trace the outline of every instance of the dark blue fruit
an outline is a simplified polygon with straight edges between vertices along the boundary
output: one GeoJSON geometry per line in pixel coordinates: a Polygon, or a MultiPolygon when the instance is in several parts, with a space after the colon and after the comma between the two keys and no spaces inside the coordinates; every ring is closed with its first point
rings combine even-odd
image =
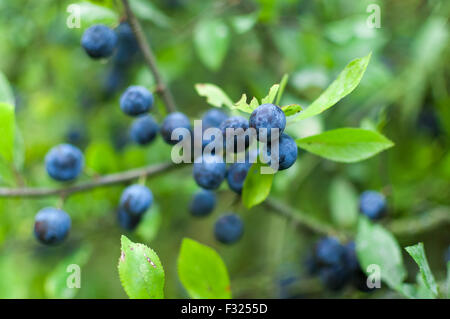
{"type": "Polygon", "coordinates": [[[81,40],[81,44],[89,56],[95,59],[101,58],[105,58],[111,56],[116,46],[117,42],[117,35],[113,30],[106,26],[101,24],[97,24],[92,26],[85,30],[81,40]]]}
{"type": "Polygon", "coordinates": [[[232,151],[236,153],[244,151],[249,146],[250,142],[250,136],[248,131],[249,127],[249,123],[248,120],[241,116],[235,116],[227,118],[220,125],[221,132],[222,131],[225,148],[228,151],[232,151]],[[227,129],[229,129],[228,137],[227,136],[227,129]],[[234,147],[231,146],[234,140],[234,147]]]}
{"type": "Polygon", "coordinates": [[[216,239],[220,242],[226,244],[231,244],[236,242],[242,237],[243,233],[243,223],[240,217],[233,213],[222,216],[216,221],[214,231],[216,239]]]}
{"type": "Polygon", "coordinates": [[[360,197],[359,204],[359,208],[361,213],[365,215],[372,220],[376,220],[381,218],[386,215],[387,210],[387,206],[385,197],[381,193],[374,191],[369,190],[362,193],[360,197]]]}
{"type": "Polygon", "coordinates": [[[252,164],[247,162],[243,163],[235,163],[231,165],[228,169],[227,174],[227,181],[230,189],[239,194],[241,193],[245,179],[250,168],[252,164]]]}
{"type": "Polygon", "coordinates": [[[262,104],[255,109],[251,114],[249,121],[249,125],[256,130],[257,134],[259,140],[265,142],[270,141],[271,137],[271,129],[276,129],[278,133],[276,137],[280,137],[285,128],[286,124],[286,118],[284,112],[277,106],[273,104],[262,104]],[[267,130],[263,133],[262,129],[267,130]]]}
{"type": "MultiPolygon", "coordinates": [[[[278,170],[284,170],[292,166],[295,162],[297,160],[298,150],[297,146],[294,140],[287,134],[283,133],[280,138],[278,144],[278,162],[279,167],[278,170]]],[[[272,150],[270,145],[268,148],[268,154],[271,154],[272,150]]]]}
{"type": "Polygon", "coordinates": [[[223,112],[219,110],[215,109],[211,109],[204,114],[202,118],[202,129],[204,130],[210,128],[216,127],[218,128],[222,122],[228,118],[228,116],[223,112]]]}
{"type": "Polygon", "coordinates": [[[159,127],[151,115],[145,115],[136,119],[133,123],[130,130],[130,136],[133,141],[141,145],[145,145],[153,141],[157,135],[159,131],[159,127]]]}
{"type": "Polygon", "coordinates": [[[449,246],[446,251],[444,257],[445,263],[446,263],[450,262],[450,246],[449,246]]]}
{"type": "Polygon", "coordinates": [[[53,147],[47,154],[45,158],[45,163],[46,169],[49,175],[54,179],[60,181],[67,181],[75,179],[81,172],[84,164],[84,160],[82,152],[76,147],[70,144],[60,144],[60,145],[53,147]]]}
{"type": "Polygon", "coordinates": [[[151,191],[145,186],[138,184],[134,184],[127,187],[123,192],[120,199],[120,208],[121,208],[131,215],[142,215],[151,205],[153,201],[153,195],[151,191]]]}
{"type": "Polygon", "coordinates": [[[69,215],[65,212],[59,209],[48,207],[40,210],[35,217],[34,232],[35,237],[42,243],[48,245],[57,244],[63,241],[67,236],[69,232],[71,225],[71,220],[69,215]]]}
{"type": "Polygon", "coordinates": [[[350,278],[351,278],[351,274],[344,264],[334,264],[330,265],[324,266],[319,270],[319,277],[323,285],[329,289],[329,290],[336,291],[340,290],[348,283],[350,278]]]}
{"type": "Polygon", "coordinates": [[[108,99],[115,95],[117,91],[121,89],[124,85],[127,76],[126,72],[127,71],[120,67],[114,66],[112,68],[108,69],[106,74],[103,79],[102,87],[104,98],[108,99]]]}
{"type": "Polygon", "coordinates": [[[114,64],[122,66],[126,66],[132,63],[134,58],[139,51],[139,47],[133,32],[130,25],[126,22],[121,22],[117,28],[115,29],[118,39],[117,47],[116,52],[113,58],[114,64]]]}
{"type": "Polygon", "coordinates": [[[315,255],[319,265],[331,265],[340,264],[345,262],[346,255],[346,251],[344,246],[335,238],[331,237],[325,237],[320,240],[316,245],[315,250],[315,255]]]}
{"type": "Polygon", "coordinates": [[[123,112],[128,115],[132,116],[136,116],[148,112],[152,108],[154,100],[152,94],[145,87],[141,86],[129,86],[126,90],[122,95],[120,99],[120,106],[123,112]]]}
{"type": "Polygon", "coordinates": [[[209,215],[213,211],[216,204],[216,196],[214,192],[206,190],[201,190],[194,195],[191,201],[189,209],[190,213],[194,216],[199,217],[203,217],[209,215]]]}
{"type": "Polygon", "coordinates": [[[197,159],[194,164],[193,171],[193,175],[196,182],[202,188],[210,190],[218,188],[224,179],[226,174],[226,165],[221,157],[217,156],[209,155],[204,155],[201,159],[197,159]]]}
{"type": "Polygon", "coordinates": [[[182,140],[184,136],[177,136],[172,139],[172,133],[175,129],[180,128],[184,128],[190,131],[191,127],[189,119],[187,116],[180,112],[175,112],[168,115],[164,120],[161,126],[160,131],[163,138],[168,144],[172,145],[176,144],[182,140]]]}
{"type": "Polygon", "coordinates": [[[132,231],[137,227],[140,222],[142,218],[142,215],[133,215],[126,212],[123,208],[119,208],[118,213],[118,221],[120,226],[126,230],[131,231],[132,231]]]}

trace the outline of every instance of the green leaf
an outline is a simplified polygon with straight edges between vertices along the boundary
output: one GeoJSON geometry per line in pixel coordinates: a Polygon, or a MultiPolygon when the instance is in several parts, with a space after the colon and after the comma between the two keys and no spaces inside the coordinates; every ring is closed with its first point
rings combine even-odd
{"type": "Polygon", "coordinates": [[[14,148],[13,152],[14,164],[15,169],[20,172],[23,168],[25,159],[25,146],[22,134],[16,123],[14,133],[14,148]]]}
{"type": "Polygon", "coordinates": [[[194,41],[195,47],[200,59],[205,66],[214,71],[218,70],[221,66],[228,49],[230,40],[230,34],[227,25],[220,19],[216,19],[212,20],[203,20],[198,23],[194,31],[194,41]]]}
{"type": "Polygon", "coordinates": [[[242,193],[242,200],[244,204],[247,208],[250,208],[261,203],[267,198],[270,193],[274,176],[274,174],[261,174],[261,168],[269,169],[269,167],[264,164],[257,162],[252,165],[245,179],[243,188],[242,193]]]}
{"type": "Polygon", "coordinates": [[[392,234],[380,225],[371,223],[366,217],[360,215],[358,225],[356,239],[356,249],[358,259],[363,270],[366,270],[369,265],[374,264],[379,265],[381,272],[381,279],[394,290],[402,290],[402,284],[407,274],[403,264],[402,256],[400,246],[392,234]]]}
{"type": "Polygon", "coordinates": [[[0,157],[5,161],[9,163],[13,163],[14,153],[15,127],[15,117],[14,106],[8,103],[0,102],[0,157]]]}
{"type": "Polygon", "coordinates": [[[340,128],[304,138],[295,140],[298,146],[310,152],[330,160],[347,163],[361,161],[373,156],[378,153],[393,146],[392,142],[380,133],[374,131],[357,128],[340,128]]]}
{"type": "Polygon", "coordinates": [[[119,159],[115,152],[113,146],[107,141],[95,141],[88,145],[85,152],[86,163],[86,167],[95,172],[100,174],[104,174],[113,172],[119,170],[119,159]]]}
{"type": "Polygon", "coordinates": [[[213,106],[217,107],[221,107],[224,105],[232,109],[233,107],[233,102],[223,90],[219,87],[213,84],[205,83],[200,83],[195,85],[195,88],[198,94],[207,98],[207,103],[213,106]]]}
{"type": "Polygon", "coordinates": [[[231,25],[236,33],[241,34],[242,34],[252,29],[255,24],[257,21],[259,13],[258,12],[254,12],[246,15],[235,16],[230,19],[230,21],[231,25]]]}
{"type": "Polygon", "coordinates": [[[438,297],[438,286],[431,271],[425,254],[423,242],[422,244],[421,242],[415,245],[406,247],[405,249],[415,261],[418,264],[423,281],[425,285],[431,292],[435,297],[438,297]]]}
{"type": "Polygon", "coordinates": [[[233,105],[232,109],[236,109],[242,111],[246,113],[252,113],[254,109],[248,104],[247,103],[247,98],[246,94],[241,95],[241,99],[233,105]]]}
{"type": "Polygon", "coordinates": [[[257,98],[255,97],[253,97],[250,103],[250,108],[254,110],[256,108],[260,105],[257,98]]]}
{"type": "Polygon", "coordinates": [[[358,195],[355,189],[349,181],[340,177],[333,180],[330,186],[329,196],[330,200],[331,212],[332,217],[335,224],[341,227],[345,228],[349,228],[355,225],[357,221],[358,215],[358,195]]]}
{"type": "Polygon", "coordinates": [[[299,121],[321,113],[336,104],[340,100],[352,92],[357,86],[361,80],[367,67],[371,57],[371,53],[364,57],[351,61],[339,75],[337,79],[307,108],[297,116],[296,121],[299,121]]]}
{"type": "MultiPolygon", "coordinates": [[[[79,275],[82,276],[82,267],[86,264],[90,257],[92,250],[91,246],[86,245],[81,247],[68,256],[63,259],[47,277],[44,286],[47,299],[48,298],[52,298],[65,299],[74,298],[80,289],[78,288],[72,287],[68,284],[75,284],[76,282],[77,271],[76,267],[80,267],[80,271],[79,275]],[[72,265],[76,266],[72,269],[72,265]]],[[[81,277],[80,279],[80,287],[82,284],[81,277]]]]}
{"type": "Polygon", "coordinates": [[[155,202],[149,211],[146,212],[135,233],[146,242],[152,241],[156,236],[161,225],[162,219],[159,207],[155,202]]]}
{"type": "Polygon", "coordinates": [[[166,15],[153,4],[152,1],[142,0],[129,0],[131,8],[138,18],[152,22],[156,25],[160,27],[166,28],[170,26],[171,24],[170,18],[166,15]]]}
{"type": "Polygon", "coordinates": [[[81,25],[83,29],[90,27],[91,25],[100,23],[108,25],[112,25],[118,22],[118,18],[119,18],[117,13],[111,9],[103,6],[87,2],[76,3],[80,9],[81,25]]]}
{"type": "Polygon", "coordinates": [[[15,100],[13,92],[7,79],[4,74],[0,71],[0,103],[2,102],[7,104],[14,105],[15,105],[15,100]]]}
{"type": "Polygon", "coordinates": [[[275,105],[279,105],[286,86],[289,78],[289,76],[288,74],[284,74],[280,82],[280,86],[278,92],[275,105]]]}
{"type": "Polygon", "coordinates": [[[199,299],[226,299],[231,298],[230,282],[226,266],[218,253],[213,249],[188,238],[184,238],[182,243],[178,260],[178,275],[184,287],[192,298],[199,299]]]}
{"type": "Polygon", "coordinates": [[[261,100],[262,104],[269,103],[273,103],[276,97],[278,90],[280,86],[279,84],[274,84],[270,89],[268,95],[261,100]]]}
{"type": "Polygon", "coordinates": [[[295,104],[290,104],[292,105],[288,105],[281,107],[286,116],[291,116],[301,111],[302,109],[303,108],[299,105],[295,104]]]}
{"type": "Polygon", "coordinates": [[[447,290],[447,299],[450,299],[450,261],[448,261],[447,264],[447,278],[446,282],[447,290]]]}
{"type": "Polygon", "coordinates": [[[164,282],[165,278],[163,268],[159,258],[153,250],[143,244],[131,242],[126,236],[121,235],[121,254],[118,267],[120,280],[125,291],[131,299],[160,299],[164,298],[164,282]]]}

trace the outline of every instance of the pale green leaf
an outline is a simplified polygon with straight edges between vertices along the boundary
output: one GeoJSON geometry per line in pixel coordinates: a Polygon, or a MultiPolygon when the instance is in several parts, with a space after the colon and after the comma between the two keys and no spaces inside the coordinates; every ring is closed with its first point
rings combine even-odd
{"type": "Polygon", "coordinates": [[[357,128],[342,128],[323,132],[323,133],[296,140],[298,146],[310,152],[330,160],[349,163],[364,160],[373,156],[380,152],[394,146],[393,142],[388,139],[380,133],[374,131],[357,128]]]}
{"type": "Polygon", "coordinates": [[[207,83],[200,83],[195,85],[195,88],[198,94],[207,98],[207,103],[213,106],[217,107],[221,107],[224,105],[230,108],[233,108],[233,102],[223,90],[219,87],[213,84],[207,83]]]}
{"type": "Polygon", "coordinates": [[[184,238],[181,247],[178,259],[178,275],[184,287],[191,298],[200,299],[226,299],[231,298],[230,282],[227,269],[225,264],[218,253],[213,249],[188,238],[184,238]]]}
{"type": "Polygon", "coordinates": [[[357,86],[361,80],[367,67],[371,57],[371,53],[365,57],[356,59],[349,63],[334,82],[307,108],[296,117],[296,122],[321,113],[336,104],[340,100],[352,92],[357,86]]]}
{"type": "Polygon", "coordinates": [[[164,298],[164,271],[159,258],[153,250],[143,244],[131,242],[127,237],[122,235],[121,238],[121,254],[118,266],[120,280],[125,291],[131,299],[160,299],[164,298]]]}
{"type": "Polygon", "coordinates": [[[280,86],[279,84],[274,84],[270,89],[268,94],[266,97],[262,98],[261,103],[264,104],[269,103],[273,103],[275,100],[278,90],[280,86]]]}
{"type": "Polygon", "coordinates": [[[200,21],[196,26],[194,32],[194,40],[195,48],[201,61],[205,66],[214,71],[218,70],[221,66],[228,49],[230,41],[230,34],[227,25],[220,19],[209,19],[200,21]]]}
{"type": "Polygon", "coordinates": [[[332,218],[336,225],[344,228],[348,228],[352,227],[356,224],[358,216],[358,196],[357,192],[351,183],[347,180],[343,178],[339,177],[332,180],[330,187],[329,194],[331,213],[332,218]]]}
{"type": "Polygon", "coordinates": [[[250,208],[261,203],[267,198],[270,193],[274,176],[274,174],[261,174],[261,168],[265,168],[270,169],[264,164],[258,162],[253,164],[249,170],[245,180],[242,192],[242,200],[244,204],[248,208],[250,208]]]}
{"type": "Polygon", "coordinates": [[[425,285],[436,298],[438,295],[438,286],[435,280],[430,268],[425,254],[424,247],[423,243],[418,243],[418,244],[411,246],[406,247],[405,249],[415,261],[419,267],[422,278],[425,285]]]}
{"type": "Polygon", "coordinates": [[[83,29],[87,28],[94,24],[100,24],[113,25],[118,23],[119,16],[116,12],[111,9],[104,6],[98,5],[88,2],[77,3],[77,5],[80,10],[80,18],[82,30],[83,29]]]}
{"type": "Polygon", "coordinates": [[[253,108],[247,103],[247,98],[246,94],[243,94],[240,100],[233,105],[232,109],[236,109],[242,111],[246,113],[251,113],[253,112],[253,108]]]}
{"type": "Polygon", "coordinates": [[[166,15],[153,4],[152,1],[142,0],[130,0],[130,5],[132,10],[138,18],[149,21],[160,27],[165,27],[163,28],[169,27],[171,23],[170,18],[166,15]]]}
{"type": "Polygon", "coordinates": [[[65,299],[74,298],[79,291],[83,283],[82,280],[83,267],[87,262],[92,252],[91,246],[85,245],[79,248],[63,259],[46,278],[44,287],[47,298],[52,298],[65,299]],[[80,287],[76,287],[78,283],[80,287]]]}
{"type": "Polygon", "coordinates": [[[158,233],[159,229],[161,225],[162,219],[159,207],[155,202],[149,211],[146,212],[135,233],[146,242],[151,242],[155,238],[158,233]]]}
{"type": "Polygon", "coordinates": [[[360,215],[358,225],[356,239],[356,248],[358,259],[363,270],[366,270],[368,266],[374,264],[380,266],[381,276],[382,280],[393,289],[397,290],[401,290],[402,284],[405,279],[407,274],[403,262],[400,246],[392,234],[380,225],[371,223],[368,218],[360,215]]]}
{"type": "Polygon", "coordinates": [[[260,105],[257,98],[255,97],[254,96],[250,102],[250,108],[254,110],[255,109],[260,105]]]}
{"type": "Polygon", "coordinates": [[[257,22],[258,16],[258,12],[254,12],[246,15],[235,16],[230,19],[230,21],[231,25],[236,33],[241,34],[242,34],[252,29],[256,22],[257,22]]]}

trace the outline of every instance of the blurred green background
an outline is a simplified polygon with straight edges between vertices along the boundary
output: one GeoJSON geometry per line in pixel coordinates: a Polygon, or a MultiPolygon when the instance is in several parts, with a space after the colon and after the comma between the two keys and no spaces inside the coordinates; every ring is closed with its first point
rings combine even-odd
{"type": "MultiPolygon", "coordinates": [[[[291,76],[281,104],[297,103],[306,106],[322,92],[350,60],[374,53],[359,88],[325,114],[306,121],[288,130],[296,138],[343,126],[376,128],[396,143],[395,147],[369,160],[354,164],[335,163],[301,151],[295,167],[277,174],[271,196],[305,212],[323,224],[338,228],[344,227],[333,212],[343,206],[352,209],[359,193],[367,189],[381,190],[388,198],[389,212],[383,224],[394,232],[402,247],[423,241],[431,267],[439,281],[445,277],[443,253],[450,243],[450,225],[434,219],[436,207],[450,214],[450,166],[449,27],[450,2],[443,0],[364,1],[340,0],[243,0],[215,1],[161,0],[154,1],[134,0],[132,4],[157,57],[160,69],[170,85],[180,110],[196,120],[210,107],[194,91],[195,83],[208,82],[220,85],[235,101],[242,95],[262,97],[286,72],[291,76]],[[367,28],[367,6],[374,3],[381,7],[381,29],[367,28]],[[220,40],[205,41],[203,34],[220,30],[220,40]],[[344,188],[344,195],[335,196],[336,188],[344,188]]],[[[43,158],[50,147],[63,142],[75,143],[85,152],[87,169],[81,180],[89,180],[93,174],[105,174],[170,160],[170,148],[159,138],[149,147],[140,147],[128,141],[128,129],[132,119],[122,114],[118,104],[119,95],[128,85],[137,84],[154,87],[153,77],[138,55],[130,66],[119,67],[110,61],[93,61],[80,46],[81,32],[90,25],[89,18],[81,19],[81,30],[66,27],[68,1],[0,0],[0,68],[12,86],[16,100],[16,117],[25,150],[24,163],[16,163],[16,174],[3,174],[0,179],[1,186],[58,186],[45,172],[43,158]]],[[[319,235],[300,231],[262,205],[247,211],[224,185],[216,211],[206,219],[193,219],[187,209],[191,195],[198,189],[188,167],[146,181],[157,201],[135,233],[127,234],[133,241],[144,242],[158,253],[166,273],[166,296],[171,299],[188,297],[177,277],[176,261],[182,238],[189,237],[215,248],[223,258],[229,270],[233,296],[246,298],[313,297],[387,298],[397,296],[386,288],[367,295],[348,289],[338,294],[325,291],[317,280],[306,276],[303,259],[319,235]],[[239,212],[245,221],[245,235],[237,245],[225,246],[214,241],[213,226],[216,217],[227,211],[239,212]],[[287,293],[281,291],[280,280],[293,277],[287,293]]],[[[41,208],[58,204],[59,198],[23,199],[0,199],[0,298],[126,298],[117,271],[121,230],[116,221],[116,208],[123,185],[72,195],[63,205],[74,221],[70,235],[64,245],[48,248],[37,243],[32,234],[34,215],[41,208]],[[65,289],[65,264],[78,263],[82,268],[81,289],[65,289]]],[[[112,1],[104,1],[112,14],[104,22],[113,27],[119,23],[123,11],[112,1]]],[[[152,114],[160,121],[166,114],[160,98],[152,114]]],[[[417,271],[412,259],[404,254],[412,281],[417,271]]],[[[351,231],[355,228],[351,221],[345,226],[351,231]]]]}

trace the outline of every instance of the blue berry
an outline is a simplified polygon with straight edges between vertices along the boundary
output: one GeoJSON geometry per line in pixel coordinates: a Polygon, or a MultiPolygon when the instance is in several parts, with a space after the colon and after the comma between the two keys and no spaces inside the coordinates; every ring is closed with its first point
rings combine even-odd
{"type": "MultiPolygon", "coordinates": [[[[298,150],[297,146],[294,140],[287,134],[283,133],[280,138],[278,144],[278,160],[279,170],[284,170],[292,166],[295,162],[297,160],[298,150]]],[[[272,147],[268,146],[268,154],[271,155],[271,148],[272,147]]]]}
{"type": "Polygon", "coordinates": [[[204,114],[202,118],[202,129],[204,130],[210,128],[216,127],[218,128],[222,122],[226,120],[228,117],[225,113],[219,110],[215,109],[211,109],[204,114]]]}
{"type": "Polygon", "coordinates": [[[135,56],[139,51],[139,47],[131,27],[127,22],[121,22],[115,30],[118,38],[117,48],[113,60],[116,65],[120,65],[124,66],[128,65],[132,63],[135,56]]]}
{"type": "Polygon", "coordinates": [[[249,146],[250,142],[250,136],[248,131],[249,127],[249,123],[248,120],[241,116],[235,116],[227,118],[220,125],[221,132],[222,131],[225,148],[228,151],[232,151],[236,153],[244,151],[249,146]],[[231,134],[227,140],[226,133],[227,129],[232,129],[231,134]],[[234,139],[234,149],[231,149],[232,139],[234,139]]]}
{"type": "Polygon", "coordinates": [[[40,210],[35,217],[34,232],[35,237],[42,243],[48,245],[61,243],[67,236],[69,232],[71,225],[71,220],[69,215],[65,212],[59,209],[48,207],[40,210]]]}
{"type": "Polygon", "coordinates": [[[221,184],[225,177],[226,173],[226,165],[221,157],[217,156],[209,155],[205,155],[200,159],[195,161],[193,169],[193,175],[196,182],[199,186],[203,188],[208,190],[217,189],[221,184]]]}
{"type": "Polygon", "coordinates": [[[67,181],[75,179],[81,172],[83,168],[84,162],[84,158],[82,152],[76,147],[70,144],[60,144],[60,145],[53,147],[47,154],[45,158],[45,163],[46,169],[49,175],[54,179],[60,181],[67,181]]]}
{"type": "Polygon", "coordinates": [[[319,271],[319,277],[324,286],[328,288],[329,290],[336,291],[340,290],[348,283],[351,278],[351,274],[344,264],[334,264],[332,265],[323,266],[319,271]]]}
{"type": "Polygon", "coordinates": [[[244,228],[243,227],[243,223],[240,217],[233,213],[222,216],[216,221],[214,231],[216,239],[220,242],[226,244],[232,244],[238,241],[242,237],[244,228]]]}
{"type": "Polygon", "coordinates": [[[102,86],[103,94],[106,99],[107,99],[111,97],[120,89],[124,86],[124,84],[126,76],[125,70],[124,70],[120,67],[115,66],[109,69],[108,69],[103,81],[102,86]]]}
{"type": "Polygon", "coordinates": [[[252,164],[247,162],[243,163],[235,163],[231,165],[228,169],[227,174],[227,181],[230,189],[239,194],[241,193],[245,179],[250,168],[252,164]]]}
{"type": "Polygon", "coordinates": [[[191,127],[189,119],[186,115],[180,112],[175,112],[166,116],[161,126],[160,131],[163,138],[167,143],[172,145],[176,144],[184,138],[182,136],[178,136],[172,140],[172,133],[175,129],[180,128],[184,128],[190,131],[191,127]]]}
{"type": "Polygon", "coordinates": [[[203,217],[209,215],[213,211],[216,204],[216,196],[214,192],[207,190],[201,190],[194,195],[191,201],[189,210],[192,215],[198,217],[203,217]]]}
{"type": "Polygon", "coordinates": [[[286,124],[286,117],[283,111],[277,106],[273,104],[262,104],[255,109],[251,114],[249,122],[250,127],[255,128],[259,140],[265,142],[270,141],[271,137],[271,129],[277,129],[278,131],[277,136],[281,136],[285,128],[286,124]],[[267,135],[260,131],[260,129],[267,129],[267,135]]]}
{"type": "Polygon", "coordinates": [[[159,127],[151,115],[145,115],[136,119],[133,123],[130,130],[130,136],[133,141],[141,145],[145,145],[153,141],[157,135],[159,131],[159,127]]]}
{"type": "Polygon", "coordinates": [[[126,90],[122,95],[120,99],[120,106],[123,112],[128,115],[132,116],[136,116],[148,112],[152,108],[154,100],[153,95],[145,87],[139,86],[129,86],[126,90]]]}
{"type": "Polygon", "coordinates": [[[153,201],[153,195],[151,191],[146,187],[142,185],[138,184],[134,184],[127,187],[123,192],[120,199],[120,207],[124,210],[131,215],[142,215],[151,205],[153,201]]]}
{"type": "Polygon", "coordinates": [[[95,59],[101,58],[105,58],[111,56],[116,46],[117,42],[117,35],[113,30],[106,26],[101,24],[97,24],[92,26],[85,30],[81,40],[81,44],[84,49],[89,56],[95,59]]]}
{"type": "Polygon", "coordinates": [[[315,255],[319,265],[333,265],[340,264],[345,262],[346,255],[346,251],[344,246],[335,238],[331,237],[325,237],[320,240],[317,244],[315,248],[315,255]]]}
{"type": "Polygon", "coordinates": [[[382,218],[386,214],[387,208],[386,200],[384,196],[380,193],[375,191],[366,191],[361,194],[359,202],[359,208],[362,214],[366,215],[369,219],[376,220],[382,218]]]}
{"type": "Polygon", "coordinates": [[[120,226],[126,230],[131,231],[132,231],[137,227],[141,220],[142,216],[143,215],[133,215],[126,212],[124,208],[119,208],[118,213],[118,221],[120,226]]]}

